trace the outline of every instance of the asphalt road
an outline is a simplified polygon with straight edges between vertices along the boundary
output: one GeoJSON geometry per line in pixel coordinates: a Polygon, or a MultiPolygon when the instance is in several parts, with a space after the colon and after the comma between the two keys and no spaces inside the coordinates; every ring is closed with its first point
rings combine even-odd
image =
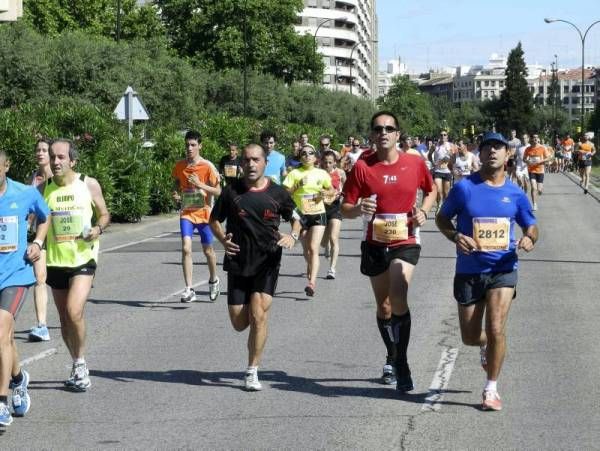
{"type": "MultiPolygon", "coordinates": [[[[230,326],[223,294],[215,303],[208,303],[205,260],[198,245],[193,272],[201,302],[181,304],[178,297],[182,287],[177,218],[145,219],[141,224],[112,226],[103,238],[100,266],[86,314],[88,325],[88,360],[93,384],[88,393],[65,392],[62,382],[70,373],[70,359],[60,337],[56,310],[49,305],[50,343],[26,343],[26,329],[33,324],[33,301],[29,299],[17,321],[19,351],[31,376],[32,407],[26,418],[17,418],[0,436],[1,449],[534,449],[600,449],[600,357],[599,348],[600,204],[565,176],[549,174],[545,193],[539,203],[540,242],[533,253],[522,255],[518,296],[510,312],[508,354],[498,386],[506,407],[500,412],[482,412],[479,407],[484,375],[479,365],[478,349],[461,345],[452,290],[454,250],[429,221],[423,231],[423,251],[409,295],[413,321],[409,357],[416,387],[411,395],[398,396],[394,389],[378,382],[385,354],[375,323],[374,304],[368,280],[358,272],[360,222],[344,221],[337,280],[319,280],[315,299],[304,296],[303,262],[299,248],[286,253],[270,318],[270,334],[259,375],[265,390],[250,394],[241,389],[246,360],[246,332],[237,333],[230,326]]],[[[322,258],[321,277],[328,270],[322,258]]]]}

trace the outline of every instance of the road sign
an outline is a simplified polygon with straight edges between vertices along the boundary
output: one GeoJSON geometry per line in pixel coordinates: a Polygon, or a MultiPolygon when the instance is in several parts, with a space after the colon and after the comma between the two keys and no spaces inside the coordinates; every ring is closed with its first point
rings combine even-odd
{"type": "Polygon", "coordinates": [[[128,130],[129,136],[131,139],[131,131],[134,120],[149,120],[149,115],[146,109],[131,86],[128,86],[124,94],[120,100],[114,111],[114,113],[119,120],[128,120],[128,130]]]}
{"type": "Polygon", "coordinates": [[[23,15],[23,9],[22,0],[0,0],[0,22],[9,21],[15,21],[23,15]]]}

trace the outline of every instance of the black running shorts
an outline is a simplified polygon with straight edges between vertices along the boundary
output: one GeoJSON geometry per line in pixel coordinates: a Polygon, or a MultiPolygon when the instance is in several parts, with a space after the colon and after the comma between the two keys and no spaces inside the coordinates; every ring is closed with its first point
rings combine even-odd
{"type": "Polygon", "coordinates": [[[488,290],[499,288],[509,287],[516,288],[513,297],[516,297],[516,289],[518,279],[517,270],[510,272],[487,273],[475,274],[456,274],[454,280],[454,297],[458,303],[465,306],[477,303],[485,299],[486,294],[488,290]]]}
{"type": "Polygon", "coordinates": [[[361,257],[360,270],[362,274],[371,277],[377,276],[385,272],[389,267],[392,260],[399,259],[413,265],[417,265],[420,255],[421,246],[417,244],[402,245],[394,247],[377,246],[364,241],[361,244],[361,257]]]}
{"type": "Polygon", "coordinates": [[[68,289],[69,287],[70,279],[76,276],[80,275],[95,276],[96,264],[95,260],[91,260],[85,264],[78,267],[71,268],[67,267],[47,267],[47,285],[54,289],[68,289]]]}
{"type": "Polygon", "coordinates": [[[273,267],[265,267],[257,274],[245,277],[229,272],[227,274],[228,287],[227,288],[227,301],[228,305],[242,305],[249,304],[252,293],[264,293],[273,296],[275,292],[277,284],[280,265],[273,267]]]}
{"type": "Polygon", "coordinates": [[[15,319],[25,301],[28,289],[28,286],[10,286],[0,290],[0,309],[8,312],[12,314],[15,319]]]}

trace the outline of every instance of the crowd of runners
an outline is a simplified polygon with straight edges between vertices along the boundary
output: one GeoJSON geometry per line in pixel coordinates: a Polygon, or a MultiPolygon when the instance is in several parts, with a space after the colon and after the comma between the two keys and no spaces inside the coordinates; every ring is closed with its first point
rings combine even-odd
{"type": "MultiPolygon", "coordinates": [[[[185,134],[185,158],[173,164],[173,198],[180,208],[181,256],[184,287],[180,301],[188,303],[197,300],[193,282],[192,239],[198,233],[209,271],[209,300],[216,301],[222,288],[213,241],[218,240],[225,250],[223,269],[227,274],[227,300],[230,322],[236,331],[248,330],[248,364],[243,384],[247,391],[262,390],[257,372],[267,339],[268,315],[276,289],[284,249],[290,249],[300,242],[306,265],[304,293],[309,297],[318,296],[317,278],[323,251],[328,265],[325,279],[335,281],[342,219],[362,217],[360,272],[369,278],[375,302],[376,322],[386,353],[380,380],[404,393],[414,389],[407,353],[412,329],[408,290],[421,253],[420,229],[433,215],[438,229],[457,249],[453,294],[457,302],[462,340],[466,345],[479,346],[481,364],[487,375],[482,397],[483,410],[500,410],[503,406],[496,386],[506,350],[506,319],[517,288],[518,250],[531,251],[539,238],[534,214],[543,190],[545,169],[558,172],[579,169],[583,192],[587,194],[594,147],[587,133],[577,144],[568,135],[549,146],[543,146],[537,133],[518,135],[513,129],[508,138],[491,130],[471,142],[450,139],[443,129],[435,140],[412,138],[402,133],[394,113],[382,111],[372,116],[368,143],[351,136],[340,150],[333,149],[331,136],[319,136],[316,148],[305,133],[292,143],[288,157],[277,150],[277,136],[268,130],[260,133],[260,142],[239,147],[231,142],[227,154],[216,165],[202,157],[202,136],[195,130],[185,134]],[[282,220],[291,223],[288,232],[279,231],[282,220]]],[[[15,320],[32,285],[37,323],[28,334],[31,341],[51,340],[46,323],[49,285],[58,312],[62,337],[72,359],[72,370],[64,385],[72,391],[86,391],[92,386],[85,357],[85,307],[98,261],[99,238],[111,221],[98,181],[77,171],[77,150],[69,139],[39,140],[34,148],[37,167],[25,184],[9,179],[10,157],[0,149],[0,425],[9,426],[13,416],[25,416],[31,403],[28,391],[29,373],[20,367],[14,336],[15,320]]]]}

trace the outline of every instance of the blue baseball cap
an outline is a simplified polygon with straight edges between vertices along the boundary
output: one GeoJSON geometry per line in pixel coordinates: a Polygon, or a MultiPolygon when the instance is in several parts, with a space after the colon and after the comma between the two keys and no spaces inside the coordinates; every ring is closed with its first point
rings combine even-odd
{"type": "Polygon", "coordinates": [[[482,147],[486,144],[494,141],[499,142],[503,144],[508,148],[509,144],[507,140],[505,138],[501,133],[493,132],[486,132],[483,136],[482,141],[480,145],[480,147],[482,147]]]}

